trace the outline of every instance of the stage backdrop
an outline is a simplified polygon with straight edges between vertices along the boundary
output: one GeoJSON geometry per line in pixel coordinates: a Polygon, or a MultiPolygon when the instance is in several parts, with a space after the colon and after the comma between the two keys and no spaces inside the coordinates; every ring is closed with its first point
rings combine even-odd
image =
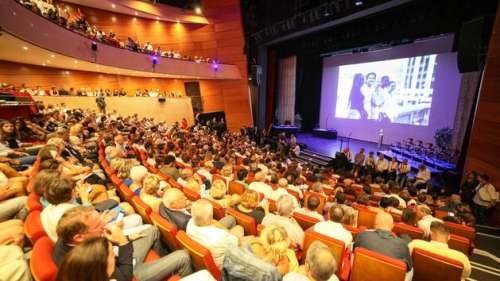
{"type": "Polygon", "coordinates": [[[339,135],[357,139],[376,142],[381,129],[384,134],[384,143],[389,144],[411,137],[428,142],[434,142],[433,136],[437,129],[445,127],[453,128],[460,86],[461,76],[458,72],[455,53],[451,53],[453,41],[452,35],[390,48],[363,53],[352,53],[332,56],[324,59],[323,64],[320,121],[320,128],[337,128],[339,135]]]}

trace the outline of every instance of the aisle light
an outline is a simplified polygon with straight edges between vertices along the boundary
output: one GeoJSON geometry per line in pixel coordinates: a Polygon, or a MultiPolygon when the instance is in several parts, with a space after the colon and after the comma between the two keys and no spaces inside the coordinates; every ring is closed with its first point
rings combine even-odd
{"type": "Polygon", "coordinates": [[[199,15],[200,14],[202,13],[202,10],[200,6],[196,6],[195,9],[195,13],[199,15]]]}

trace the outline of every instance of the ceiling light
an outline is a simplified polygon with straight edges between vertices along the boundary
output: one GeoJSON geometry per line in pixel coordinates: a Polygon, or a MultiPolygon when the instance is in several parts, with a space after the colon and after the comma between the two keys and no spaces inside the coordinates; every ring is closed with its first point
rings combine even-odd
{"type": "Polygon", "coordinates": [[[112,16],[111,19],[113,22],[116,22],[116,17],[114,16],[112,16]]]}
{"type": "Polygon", "coordinates": [[[49,63],[52,61],[48,60],[45,62],[49,63]]]}
{"type": "Polygon", "coordinates": [[[357,1],[355,1],[355,5],[358,6],[363,5],[363,1],[359,0],[357,1]]]}
{"type": "Polygon", "coordinates": [[[29,49],[27,46],[23,46],[22,49],[26,51],[29,49]]]}
{"type": "Polygon", "coordinates": [[[202,12],[202,11],[201,7],[197,6],[195,8],[195,13],[197,14],[201,14],[202,12]]]}
{"type": "Polygon", "coordinates": [[[72,61],[76,64],[79,62],[76,60],[72,61]]]}
{"type": "Polygon", "coordinates": [[[50,55],[51,58],[55,58],[55,55],[53,54],[50,55]]]}
{"type": "Polygon", "coordinates": [[[156,15],[156,20],[159,20],[161,18],[157,16],[156,15]]]}
{"type": "Polygon", "coordinates": [[[46,66],[46,63],[42,63],[43,66],[46,66]]]}
{"type": "Polygon", "coordinates": [[[134,16],[133,21],[137,21],[137,18],[135,17],[134,16]]]}
{"type": "Polygon", "coordinates": [[[175,21],[178,23],[180,23],[180,20],[178,19],[175,21]]]}
{"type": "Polygon", "coordinates": [[[136,10],[134,13],[137,17],[139,14],[136,10]]]}
{"type": "Polygon", "coordinates": [[[113,8],[116,8],[116,5],[115,4],[111,4],[112,9],[113,8]]]}

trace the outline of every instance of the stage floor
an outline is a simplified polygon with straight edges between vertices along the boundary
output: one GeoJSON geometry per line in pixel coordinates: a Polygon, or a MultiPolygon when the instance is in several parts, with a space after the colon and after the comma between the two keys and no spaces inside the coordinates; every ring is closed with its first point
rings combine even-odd
{"type": "MultiPolygon", "coordinates": [[[[349,139],[349,142],[345,137],[335,139],[331,139],[316,137],[309,133],[302,133],[297,136],[297,142],[302,143],[307,145],[307,149],[330,157],[335,157],[335,153],[341,151],[341,144],[343,148],[349,147],[353,157],[361,148],[365,148],[365,153],[368,154],[371,150],[376,154],[378,151],[377,147],[377,143],[365,141],[354,139],[349,139]]],[[[391,146],[387,145],[383,145],[381,150],[389,150],[391,146]]]]}

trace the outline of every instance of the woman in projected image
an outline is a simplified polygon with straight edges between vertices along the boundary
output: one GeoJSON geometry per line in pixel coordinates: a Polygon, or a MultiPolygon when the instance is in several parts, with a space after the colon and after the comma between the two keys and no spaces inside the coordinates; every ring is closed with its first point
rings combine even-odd
{"type": "Polygon", "coordinates": [[[349,99],[349,118],[358,119],[367,119],[368,115],[364,107],[365,97],[361,91],[361,88],[364,84],[364,74],[358,73],[354,75],[352,88],[351,89],[349,99]]]}

